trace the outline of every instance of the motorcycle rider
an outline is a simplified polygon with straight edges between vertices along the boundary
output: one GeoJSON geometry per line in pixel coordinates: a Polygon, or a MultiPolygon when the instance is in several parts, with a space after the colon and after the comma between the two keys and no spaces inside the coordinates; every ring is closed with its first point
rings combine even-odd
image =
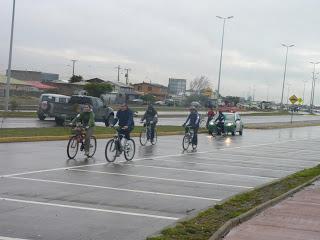
{"type": "Polygon", "coordinates": [[[150,104],[149,104],[145,113],[141,119],[141,121],[142,123],[145,119],[146,121],[145,125],[150,125],[151,127],[151,131],[150,136],[147,136],[148,140],[150,140],[152,142],[154,141],[155,129],[156,123],[157,125],[158,118],[158,114],[154,107],[150,104]]]}
{"type": "Polygon", "coordinates": [[[224,134],[225,132],[224,127],[225,117],[221,110],[219,108],[218,117],[215,119],[215,123],[217,123],[217,126],[220,131],[218,130],[218,135],[221,135],[222,132],[224,134]]]}
{"type": "MultiPolygon", "coordinates": [[[[192,144],[195,145],[199,144],[198,143],[197,138],[197,133],[199,128],[200,120],[200,116],[198,112],[197,111],[196,107],[192,106],[188,109],[190,110],[190,115],[189,113],[188,117],[183,125],[185,127],[187,126],[193,129],[194,133],[192,140],[192,144]],[[188,126],[187,124],[188,122],[188,126]]],[[[187,128],[185,130],[187,133],[187,128]]]]}

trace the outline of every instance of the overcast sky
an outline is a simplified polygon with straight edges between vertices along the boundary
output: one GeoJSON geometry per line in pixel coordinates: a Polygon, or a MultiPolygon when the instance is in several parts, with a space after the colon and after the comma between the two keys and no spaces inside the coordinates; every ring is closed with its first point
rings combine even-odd
{"type": "MultiPolygon", "coordinates": [[[[200,75],[205,75],[210,79],[213,88],[217,87],[222,29],[222,21],[215,16],[235,16],[226,23],[224,52],[221,81],[221,94],[226,95],[246,96],[254,91],[256,100],[267,99],[280,102],[285,58],[285,49],[280,43],[294,44],[297,46],[289,49],[287,75],[287,81],[290,85],[290,95],[295,94],[302,97],[304,85],[303,81],[307,81],[306,85],[305,100],[309,104],[313,68],[309,61],[320,61],[319,31],[320,15],[320,0],[196,0],[45,0],[16,0],[16,14],[13,59],[13,69],[24,69],[58,73],[62,79],[68,79],[72,73],[71,59],[77,59],[76,72],[86,78],[98,77],[108,80],[116,80],[117,74],[116,65],[132,69],[129,76],[131,82],[151,81],[167,85],[169,77],[185,78],[189,81],[200,75]]],[[[12,0],[0,0],[0,71],[4,72],[7,67],[8,58],[12,0]]],[[[316,90],[315,104],[320,104],[320,88],[318,83],[316,90]]],[[[287,99],[288,84],[284,93],[287,99]]],[[[120,75],[123,82],[125,75],[120,75]]]]}

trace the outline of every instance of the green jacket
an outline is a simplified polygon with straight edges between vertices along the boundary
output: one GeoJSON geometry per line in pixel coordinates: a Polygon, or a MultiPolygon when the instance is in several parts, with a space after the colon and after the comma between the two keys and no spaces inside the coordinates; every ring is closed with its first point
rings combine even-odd
{"type": "Polygon", "coordinates": [[[93,127],[95,126],[95,117],[93,112],[92,111],[90,112],[84,112],[80,113],[75,119],[72,120],[73,125],[76,122],[81,122],[84,126],[93,127]]]}

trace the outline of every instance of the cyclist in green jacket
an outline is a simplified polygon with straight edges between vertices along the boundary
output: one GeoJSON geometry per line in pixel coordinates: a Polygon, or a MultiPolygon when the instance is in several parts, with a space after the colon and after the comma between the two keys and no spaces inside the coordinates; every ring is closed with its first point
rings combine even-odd
{"type": "Polygon", "coordinates": [[[85,104],[82,112],[75,117],[72,121],[72,125],[73,125],[77,122],[80,122],[85,130],[86,131],[85,140],[84,147],[85,145],[85,155],[89,155],[90,139],[93,134],[95,125],[95,117],[90,104],[85,104]]]}

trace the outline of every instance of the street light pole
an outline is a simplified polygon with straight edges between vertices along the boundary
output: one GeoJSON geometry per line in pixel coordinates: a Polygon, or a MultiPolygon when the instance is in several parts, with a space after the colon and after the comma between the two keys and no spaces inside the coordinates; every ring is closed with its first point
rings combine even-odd
{"type": "Polygon", "coordinates": [[[316,65],[320,63],[320,62],[311,62],[309,63],[313,64],[313,74],[311,91],[310,104],[310,113],[312,113],[314,101],[314,97],[315,85],[315,69],[316,65]]]}
{"type": "Polygon", "coordinates": [[[308,80],[304,80],[303,83],[304,83],[303,96],[303,100],[305,103],[305,89],[307,81],[308,80]]]}
{"type": "Polygon", "coordinates": [[[76,75],[75,74],[75,63],[78,61],[76,60],[71,60],[73,64],[72,66],[73,68],[72,72],[72,76],[76,75]]]}
{"type": "Polygon", "coordinates": [[[233,16],[226,17],[216,16],[218,18],[223,20],[223,25],[222,38],[221,43],[220,60],[219,68],[218,85],[218,90],[217,88],[218,97],[219,99],[220,93],[220,88],[221,74],[222,60],[223,52],[224,40],[224,36],[225,26],[226,20],[233,18],[233,16]]]}
{"type": "Polygon", "coordinates": [[[289,48],[295,46],[294,44],[289,45],[283,44],[281,45],[285,47],[286,47],[285,65],[284,71],[283,82],[282,90],[281,101],[281,108],[283,108],[283,102],[284,90],[285,84],[286,74],[287,64],[288,50],[289,48]]]}
{"type": "Polygon", "coordinates": [[[9,54],[8,66],[7,73],[7,78],[5,96],[5,111],[8,112],[9,108],[10,90],[11,72],[12,57],[13,41],[14,24],[15,14],[15,0],[13,0],[12,20],[11,27],[10,45],[9,54]]]}

